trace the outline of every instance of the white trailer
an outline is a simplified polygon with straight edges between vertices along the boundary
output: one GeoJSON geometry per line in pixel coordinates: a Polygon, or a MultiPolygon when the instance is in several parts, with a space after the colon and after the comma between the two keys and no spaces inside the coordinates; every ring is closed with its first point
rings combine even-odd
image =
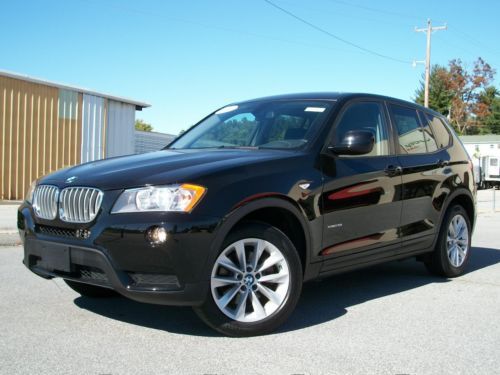
{"type": "Polygon", "coordinates": [[[497,186],[500,186],[500,157],[496,156],[484,156],[480,158],[480,177],[477,181],[480,188],[489,188],[497,186]]]}

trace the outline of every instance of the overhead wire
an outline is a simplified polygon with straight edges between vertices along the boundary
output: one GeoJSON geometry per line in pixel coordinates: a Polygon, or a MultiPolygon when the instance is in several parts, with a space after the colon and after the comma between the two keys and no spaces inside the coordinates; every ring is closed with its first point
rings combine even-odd
{"type": "MultiPolygon", "coordinates": [[[[162,14],[150,12],[144,10],[116,4],[106,3],[105,6],[109,9],[127,13],[135,14],[150,17],[155,17],[160,19],[203,28],[229,32],[261,39],[265,39],[285,43],[298,45],[325,50],[339,50],[323,45],[297,40],[288,39],[272,35],[259,33],[218,25],[207,23],[199,22],[188,19],[169,16],[166,16],[162,14]]],[[[93,0],[78,0],[81,2],[102,7],[101,3],[93,0]]],[[[346,48],[344,51],[348,51],[346,48]]]]}
{"type": "Polygon", "coordinates": [[[397,58],[384,54],[372,50],[350,41],[335,34],[323,28],[312,23],[290,11],[278,5],[270,0],[264,0],[266,3],[291,17],[320,32],[324,34],[345,44],[365,52],[384,59],[404,64],[411,64],[411,60],[405,60],[397,58]]]}

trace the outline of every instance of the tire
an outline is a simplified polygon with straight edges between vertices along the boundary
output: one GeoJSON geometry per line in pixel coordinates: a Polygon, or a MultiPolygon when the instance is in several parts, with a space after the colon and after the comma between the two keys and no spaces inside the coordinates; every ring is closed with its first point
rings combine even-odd
{"type": "Polygon", "coordinates": [[[207,279],[210,284],[204,304],[194,309],[198,316],[209,326],[226,335],[236,337],[252,336],[270,333],[287,320],[297,304],[302,287],[302,268],[298,253],[290,239],[278,229],[264,223],[250,222],[239,226],[228,235],[217,258],[211,267],[207,279]],[[261,253],[259,258],[255,261],[255,255],[261,253]]]}
{"type": "Polygon", "coordinates": [[[433,274],[452,278],[463,274],[467,265],[470,256],[471,244],[471,227],[470,220],[467,213],[461,205],[454,205],[447,210],[441,226],[435,249],[430,255],[425,262],[427,269],[433,274]],[[449,243],[448,239],[453,239],[449,243]]]}
{"type": "Polygon", "coordinates": [[[113,290],[106,288],[92,285],[73,281],[69,280],[64,280],[67,285],[72,289],[81,295],[86,297],[97,298],[115,297],[118,294],[113,290]]]}

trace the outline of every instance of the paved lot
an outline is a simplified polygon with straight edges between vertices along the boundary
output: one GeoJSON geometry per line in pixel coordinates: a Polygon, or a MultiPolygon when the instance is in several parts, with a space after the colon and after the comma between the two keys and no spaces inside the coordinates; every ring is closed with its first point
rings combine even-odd
{"type": "Polygon", "coordinates": [[[21,202],[0,201],[0,246],[9,246],[18,245],[20,242],[16,226],[17,220],[17,209],[20,203],[21,202]]]}
{"type": "Polygon", "coordinates": [[[461,374],[495,374],[500,367],[500,244],[498,238],[500,218],[498,214],[481,214],[473,241],[474,253],[467,275],[453,280],[444,280],[429,276],[422,265],[412,260],[392,263],[308,284],[305,288],[297,310],[287,324],[277,334],[247,339],[237,339],[222,337],[204,326],[190,309],[139,304],[122,298],[95,300],[80,297],[60,281],[46,281],[28,272],[21,264],[21,247],[0,247],[0,374],[143,374],[147,373],[232,374],[274,373],[279,374],[461,374]]]}
{"type": "Polygon", "coordinates": [[[500,190],[496,189],[488,189],[486,190],[479,190],[477,193],[477,208],[478,212],[487,212],[500,211],[500,190]]]}

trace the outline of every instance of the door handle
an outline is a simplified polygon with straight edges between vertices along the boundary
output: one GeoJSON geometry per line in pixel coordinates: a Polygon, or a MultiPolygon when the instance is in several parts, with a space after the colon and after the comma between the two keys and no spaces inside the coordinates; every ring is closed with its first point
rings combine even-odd
{"type": "Polygon", "coordinates": [[[402,174],[403,170],[401,166],[392,165],[388,165],[385,170],[385,173],[389,176],[394,176],[402,174]]]}

